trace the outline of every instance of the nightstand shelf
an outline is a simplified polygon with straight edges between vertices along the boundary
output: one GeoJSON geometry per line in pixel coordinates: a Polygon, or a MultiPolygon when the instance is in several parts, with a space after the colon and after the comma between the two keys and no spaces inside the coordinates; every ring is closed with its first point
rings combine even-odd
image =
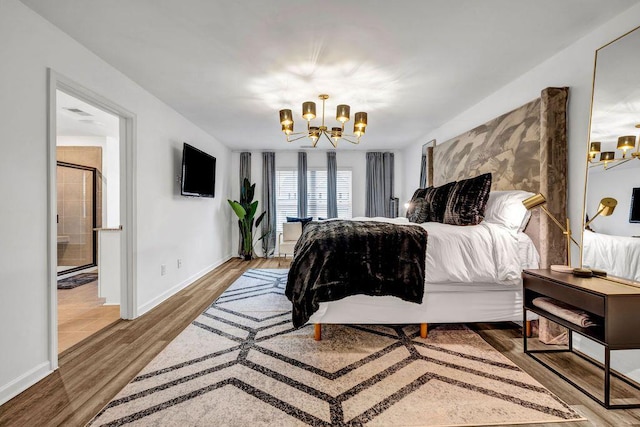
{"type": "Polygon", "coordinates": [[[611,350],[640,349],[640,289],[598,278],[580,278],[564,273],[559,273],[548,270],[524,270],[523,275],[524,299],[524,317],[529,310],[563,326],[572,331],[604,346],[604,364],[597,362],[574,350],[571,332],[567,349],[529,349],[526,334],[523,343],[524,352],[606,408],[619,409],[640,408],[640,393],[631,401],[626,395],[621,404],[613,404],[611,396],[611,376],[617,377],[636,391],[640,390],[634,383],[610,369],[611,350]],[[588,361],[603,370],[604,378],[604,388],[601,399],[558,370],[538,355],[554,353],[569,353],[588,361]],[[548,297],[589,313],[592,318],[597,321],[598,326],[585,328],[565,320],[533,305],[533,300],[538,297],[548,297]]]}

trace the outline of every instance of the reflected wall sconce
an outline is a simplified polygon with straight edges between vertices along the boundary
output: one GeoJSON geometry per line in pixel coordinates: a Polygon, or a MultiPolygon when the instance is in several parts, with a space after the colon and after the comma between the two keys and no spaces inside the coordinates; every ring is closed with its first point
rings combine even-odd
{"type": "Polygon", "coordinates": [[[571,242],[573,241],[576,245],[580,246],[576,240],[572,238],[570,226],[569,218],[566,219],[566,227],[561,224],[557,219],[546,207],[546,198],[540,193],[521,201],[527,210],[530,210],[539,207],[545,212],[562,231],[566,237],[567,257],[567,265],[551,265],[550,269],[554,271],[569,273],[573,273],[573,269],[571,266],[571,242]]]}

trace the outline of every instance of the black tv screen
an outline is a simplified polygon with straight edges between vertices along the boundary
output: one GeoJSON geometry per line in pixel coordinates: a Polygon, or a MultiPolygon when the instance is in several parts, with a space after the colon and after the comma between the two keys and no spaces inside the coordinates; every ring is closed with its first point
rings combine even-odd
{"type": "Polygon", "coordinates": [[[181,194],[186,196],[207,197],[213,198],[215,195],[215,182],[216,158],[184,142],[183,150],[181,186],[181,194]]]}
{"type": "Polygon", "coordinates": [[[629,222],[634,223],[640,223],[640,188],[633,188],[631,202],[629,222]]]}

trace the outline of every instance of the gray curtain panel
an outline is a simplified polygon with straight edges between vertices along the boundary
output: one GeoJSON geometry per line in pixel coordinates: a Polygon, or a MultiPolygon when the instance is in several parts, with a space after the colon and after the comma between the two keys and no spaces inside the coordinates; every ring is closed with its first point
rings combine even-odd
{"type": "Polygon", "coordinates": [[[427,163],[427,158],[426,154],[421,155],[421,160],[420,179],[419,188],[426,188],[427,186],[427,173],[426,169],[427,163]]]}
{"type": "Polygon", "coordinates": [[[337,218],[338,215],[337,210],[337,172],[336,153],[332,151],[333,152],[327,152],[327,218],[337,218]]]}
{"type": "MultiPolygon", "coordinates": [[[[240,188],[242,188],[245,177],[251,181],[250,171],[251,171],[251,152],[241,152],[240,155],[239,176],[239,180],[240,188]]],[[[239,239],[238,254],[241,255],[242,253],[242,237],[243,236],[239,235],[239,239]]]]}
{"type": "Polygon", "coordinates": [[[393,217],[392,204],[394,181],[394,154],[386,152],[370,152],[366,154],[366,194],[365,216],[370,217],[380,216],[383,217],[393,217]]]}
{"type": "Polygon", "coordinates": [[[306,152],[299,152],[298,155],[298,217],[302,218],[307,216],[307,159],[306,152]]]}
{"type": "Polygon", "coordinates": [[[262,199],[262,209],[258,209],[258,212],[267,211],[261,225],[262,229],[260,235],[268,233],[262,240],[263,251],[265,258],[273,257],[276,244],[276,181],[275,152],[263,152],[263,176],[262,199]]]}
{"type": "Polygon", "coordinates": [[[245,177],[251,181],[251,152],[241,152],[240,155],[239,176],[240,182],[240,186],[242,186],[245,177]]]}

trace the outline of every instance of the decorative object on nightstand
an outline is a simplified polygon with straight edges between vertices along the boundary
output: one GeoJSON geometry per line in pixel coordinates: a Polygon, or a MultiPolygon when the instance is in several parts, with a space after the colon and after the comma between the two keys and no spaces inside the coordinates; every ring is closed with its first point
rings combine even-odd
{"type": "Polygon", "coordinates": [[[546,202],[546,198],[541,194],[539,193],[522,201],[523,204],[528,211],[534,208],[539,207],[547,214],[562,231],[566,237],[567,255],[567,265],[550,265],[551,270],[566,273],[573,273],[573,269],[571,266],[571,240],[577,245],[580,246],[578,242],[572,237],[570,227],[569,218],[566,219],[566,229],[545,206],[546,202]]]}

